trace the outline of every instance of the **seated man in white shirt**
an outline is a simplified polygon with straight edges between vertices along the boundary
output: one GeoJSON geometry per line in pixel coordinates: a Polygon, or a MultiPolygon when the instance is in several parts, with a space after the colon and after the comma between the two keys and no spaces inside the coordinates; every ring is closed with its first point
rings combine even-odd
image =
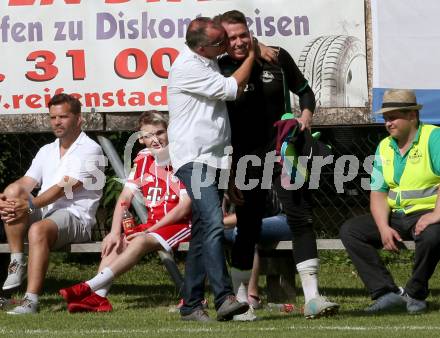
{"type": "Polygon", "coordinates": [[[42,289],[48,266],[50,251],[74,242],[90,242],[92,227],[95,223],[95,216],[105,179],[102,169],[105,159],[100,146],[86,135],[82,130],[81,104],[78,99],[66,94],[57,94],[48,103],[51,127],[57,139],[53,142],[42,147],[33,160],[31,166],[24,176],[11,184],[0,195],[0,215],[5,224],[5,230],[11,253],[11,260],[8,270],[8,276],[3,286],[4,291],[20,286],[26,276],[26,265],[24,257],[24,244],[26,237],[29,244],[29,253],[27,271],[28,281],[26,293],[21,304],[7,313],[12,314],[23,314],[36,313],[38,309],[38,296],[42,289]],[[30,194],[36,187],[41,187],[38,196],[34,197],[30,194]]]}

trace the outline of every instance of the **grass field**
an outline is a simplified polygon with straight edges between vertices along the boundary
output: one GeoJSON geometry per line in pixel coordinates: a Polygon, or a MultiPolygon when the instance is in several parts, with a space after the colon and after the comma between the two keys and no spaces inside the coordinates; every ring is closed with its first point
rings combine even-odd
{"type": "MultiPolygon", "coordinates": [[[[170,306],[178,302],[176,291],[167,274],[155,256],[149,256],[132,271],[121,277],[113,286],[109,297],[114,307],[114,312],[106,314],[68,314],[64,303],[57,293],[58,289],[92,276],[96,270],[98,258],[92,255],[79,256],[63,254],[53,255],[39,314],[27,316],[12,316],[0,311],[0,335],[16,337],[27,336],[104,337],[234,337],[289,337],[293,336],[310,337],[429,337],[440,336],[440,278],[436,273],[431,281],[432,293],[428,299],[430,307],[428,314],[412,316],[405,313],[376,316],[366,316],[360,310],[369,304],[369,298],[353,268],[345,254],[324,252],[321,258],[321,269],[320,278],[321,292],[341,304],[340,314],[332,318],[323,318],[316,320],[306,320],[298,313],[288,314],[270,311],[268,309],[258,310],[260,321],[249,323],[225,322],[214,322],[206,324],[181,322],[178,313],[170,312],[170,306]]],[[[412,253],[406,253],[398,259],[390,255],[384,255],[398,283],[402,285],[410,274],[412,253]]],[[[303,299],[300,292],[296,305],[302,306],[303,299]]],[[[262,294],[264,299],[264,280],[261,278],[262,294]]],[[[210,316],[216,316],[211,305],[210,316]]],[[[20,297],[21,293],[15,293],[13,297],[20,297]]]]}

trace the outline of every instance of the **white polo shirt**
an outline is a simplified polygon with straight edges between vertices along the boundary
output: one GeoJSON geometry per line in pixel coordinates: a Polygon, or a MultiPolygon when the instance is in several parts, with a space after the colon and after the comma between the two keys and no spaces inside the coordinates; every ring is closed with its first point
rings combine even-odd
{"type": "Polygon", "coordinates": [[[83,132],[79,136],[76,140],[69,148],[61,159],[60,152],[59,138],[52,143],[44,145],[38,152],[32,162],[31,166],[25,175],[32,178],[38,182],[41,187],[39,194],[43,193],[48,189],[62,180],[64,176],[68,176],[82,182],[82,187],[66,194],[52,204],[42,208],[43,218],[47,213],[60,209],[66,209],[78,218],[90,233],[92,226],[96,223],[95,216],[102,193],[102,188],[105,182],[105,176],[103,172],[103,153],[101,147],[83,132]]]}
{"type": "Polygon", "coordinates": [[[201,162],[217,168],[229,168],[229,158],[231,137],[230,124],[225,101],[235,100],[237,91],[237,83],[235,78],[221,75],[217,61],[203,57],[195,53],[185,46],[171,67],[168,79],[168,105],[170,120],[168,130],[170,156],[173,167],[175,171],[185,164],[191,162],[201,162]]]}

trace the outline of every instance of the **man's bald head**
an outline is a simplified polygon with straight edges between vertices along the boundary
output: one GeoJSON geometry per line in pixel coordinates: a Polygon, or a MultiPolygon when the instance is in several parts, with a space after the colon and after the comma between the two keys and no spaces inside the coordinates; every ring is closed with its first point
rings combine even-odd
{"type": "Polygon", "coordinates": [[[223,27],[214,21],[210,18],[206,17],[199,17],[190,22],[186,35],[186,43],[190,49],[194,50],[198,47],[211,44],[210,38],[208,35],[208,30],[213,29],[219,30],[223,31],[223,27]]]}

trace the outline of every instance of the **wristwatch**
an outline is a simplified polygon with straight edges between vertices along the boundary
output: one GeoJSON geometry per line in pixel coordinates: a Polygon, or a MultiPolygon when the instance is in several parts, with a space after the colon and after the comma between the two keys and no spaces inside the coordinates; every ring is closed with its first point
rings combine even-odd
{"type": "Polygon", "coordinates": [[[31,215],[36,209],[36,208],[33,203],[32,198],[33,197],[29,197],[28,200],[29,207],[28,210],[28,214],[31,215]]]}

